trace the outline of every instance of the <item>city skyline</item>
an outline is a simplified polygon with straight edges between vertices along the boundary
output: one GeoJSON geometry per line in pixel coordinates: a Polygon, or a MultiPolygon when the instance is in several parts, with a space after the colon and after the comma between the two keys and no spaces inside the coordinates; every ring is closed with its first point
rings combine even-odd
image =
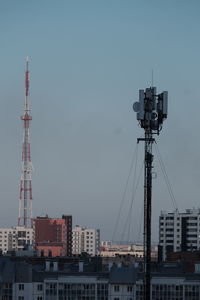
{"type": "MultiPolygon", "coordinates": [[[[0,82],[2,87],[0,91],[0,136],[1,140],[0,173],[1,204],[0,227],[17,226],[21,162],[22,124],[20,117],[23,112],[25,57],[30,56],[30,98],[33,120],[30,130],[32,159],[35,170],[33,174],[33,217],[47,214],[51,217],[57,217],[63,213],[73,215],[73,226],[77,224],[93,228],[100,228],[102,239],[111,239],[126,182],[137,137],[142,136],[132,109],[132,103],[138,100],[138,90],[151,86],[151,73],[154,69],[154,84],[159,91],[169,90],[169,116],[162,133],[157,140],[180,211],[186,208],[199,207],[199,146],[198,138],[200,93],[198,89],[198,73],[199,67],[198,54],[200,49],[199,32],[198,1],[193,1],[191,6],[187,1],[161,3],[157,0],[151,3],[134,1],[115,1],[94,3],[90,1],[59,1],[59,5],[53,1],[17,2],[1,3],[0,19],[2,43],[0,82]]],[[[158,176],[153,182],[153,239],[158,241],[158,220],[161,208],[171,211],[173,207],[156,158],[153,167],[158,176]]],[[[133,240],[137,239],[143,200],[143,191],[141,187],[134,205],[133,219],[135,231],[133,235],[133,240]]],[[[131,200],[131,191],[126,198],[127,211],[131,200]]],[[[143,156],[143,149],[141,146],[139,159],[141,163],[143,156]]]]}

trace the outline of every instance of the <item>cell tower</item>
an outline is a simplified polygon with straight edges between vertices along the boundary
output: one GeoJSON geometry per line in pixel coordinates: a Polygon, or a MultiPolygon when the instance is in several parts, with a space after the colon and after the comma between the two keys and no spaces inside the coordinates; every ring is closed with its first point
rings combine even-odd
{"type": "Polygon", "coordinates": [[[140,138],[136,141],[144,141],[145,145],[144,168],[144,284],[143,286],[144,300],[151,300],[151,218],[152,196],[152,162],[153,164],[152,146],[155,141],[153,137],[154,134],[160,135],[159,134],[162,128],[163,121],[167,118],[168,92],[164,91],[163,93],[156,95],[156,87],[151,87],[144,90],[139,90],[139,102],[135,102],[133,105],[133,109],[137,114],[137,119],[140,125],[144,130],[145,134],[144,138],[140,138]]]}
{"type": "Polygon", "coordinates": [[[21,174],[20,189],[19,212],[18,225],[21,226],[31,228],[32,226],[32,169],[32,165],[30,151],[30,139],[29,128],[30,122],[32,118],[30,114],[29,91],[29,62],[27,57],[26,61],[25,82],[25,94],[24,109],[24,113],[21,119],[23,122],[23,135],[22,158],[22,167],[21,174]]]}

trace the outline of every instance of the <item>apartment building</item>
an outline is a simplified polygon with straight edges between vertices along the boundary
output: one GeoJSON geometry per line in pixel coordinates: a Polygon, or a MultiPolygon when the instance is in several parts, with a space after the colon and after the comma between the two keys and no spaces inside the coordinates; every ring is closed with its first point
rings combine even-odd
{"type": "Polygon", "coordinates": [[[167,253],[171,252],[188,251],[195,251],[200,249],[200,209],[186,209],[186,212],[181,213],[177,210],[171,213],[166,212],[162,211],[159,218],[159,257],[163,260],[165,260],[167,256],[167,253]]]}
{"type": "Polygon", "coordinates": [[[0,228],[0,251],[1,249],[2,253],[6,253],[8,251],[18,250],[22,250],[25,246],[32,245],[33,245],[34,241],[34,233],[32,228],[28,228],[20,226],[16,226],[18,227],[8,228],[0,228]]]}
{"type": "MultiPolygon", "coordinates": [[[[54,258],[34,257],[27,259],[27,257],[21,258],[14,257],[10,258],[6,257],[0,257],[0,299],[4,300],[8,299],[19,300],[64,300],[68,299],[91,300],[143,300],[143,272],[138,264],[129,267],[119,266],[113,266],[109,269],[105,269],[101,264],[100,260],[96,261],[92,260],[100,257],[96,257],[85,259],[81,258],[78,260],[75,258],[68,259],[64,258],[54,258]]],[[[167,300],[200,300],[200,265],[196,263],[194,272],[188,272],[186,267],[179,263],[156,264],[152,269],[151,292],[151,300],[156,300],[160,299],[167,300]]]]}
{"type": "Polygon", "coordinates": [[[101,272],[101,261],[97,258],[86,260],[84,263],[75,258],[58,258],[32,257],[33,258],[21,257],[0,257],[0,299],[5,300],[9,299],[18,300],[49,300],[58,299],[62,300],[69,299],[87,299],[96,300],[94,299],[104,300],[108,300],[108,272],[101,272]]]}
{"type": "Polygon", "coordinates": [[[62,218],[49,218],[48,216],[42,217],[38,217],[33,220],[33,226],[35,234],[35,247],[36,251],[37,251],[45,256],[71,256],[72,252],[72,216],[63,215],[62,218]]]}
{"type": "Polygon", "coordinates": [[[99,254],[100,244],[100,230],[98,229],[89,229],[81,227],[77,225],[72,230],[72,253],[75,255],[79,255],[84,252],[88,253],[89,255],[94,256],[99,254]]]}

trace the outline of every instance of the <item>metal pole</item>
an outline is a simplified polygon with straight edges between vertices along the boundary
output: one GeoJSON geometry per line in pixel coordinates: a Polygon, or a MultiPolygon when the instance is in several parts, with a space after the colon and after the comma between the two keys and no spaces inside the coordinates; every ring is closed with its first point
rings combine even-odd
{"type": "Polygon", "coordinates": [[[144,300],[150,300],[151,298],[151,212],[152,192],[152,165],[153,159],[152,150],[152,146],[154,139],[152,139],[152,134],[151,130],[146,129],[148,130],[145,130],[145,156],[144,179],[144,274],[144,300]]]}

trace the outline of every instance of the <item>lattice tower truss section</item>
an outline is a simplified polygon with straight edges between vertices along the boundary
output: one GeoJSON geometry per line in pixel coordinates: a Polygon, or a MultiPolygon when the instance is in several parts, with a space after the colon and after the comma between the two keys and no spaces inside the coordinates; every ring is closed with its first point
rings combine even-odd
{"type": "Polygon", "coordinates": [[[19,212],[18,225],[30,228],[32,227],[32,171],[33,169],[31,160],[30,145],[30,137],[29,128],[30,122],[32,118],[30,114],[29,91],[29,65],[28,57],[26,61],[25,82],[25,94],[24,109],[24,113],[21,119],[23,122],[23,134],[22,157],[22,165],[21,174],[20,189],[19,212]]]}

